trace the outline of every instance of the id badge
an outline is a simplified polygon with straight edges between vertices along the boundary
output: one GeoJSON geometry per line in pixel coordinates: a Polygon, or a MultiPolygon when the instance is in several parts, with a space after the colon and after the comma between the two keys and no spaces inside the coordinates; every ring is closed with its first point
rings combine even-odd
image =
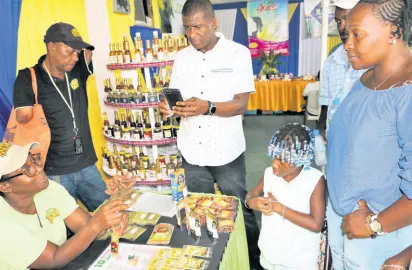
{"type": "Polygon", "coordinates": [[[74,136],[74,150],[77,156],[78,155],[79,155],[83,153],[83,151],[82,140],[80,136],[76,136],[75,138],[74,136]]]}

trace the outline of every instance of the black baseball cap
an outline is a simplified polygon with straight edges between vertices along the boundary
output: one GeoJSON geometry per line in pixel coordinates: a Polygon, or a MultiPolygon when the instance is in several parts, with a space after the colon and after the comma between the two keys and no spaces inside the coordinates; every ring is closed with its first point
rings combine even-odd
{"type": "Polygon", "coordinates": [[[94,46],[91,45],[83,41],[78,30],[72,25],[65,23],[62,22],[51,25],[48,29],[44,38],[44,43],[53,42],[62,42],[74,49],[81,50],[85,49],[94,50],[94,46]]]}

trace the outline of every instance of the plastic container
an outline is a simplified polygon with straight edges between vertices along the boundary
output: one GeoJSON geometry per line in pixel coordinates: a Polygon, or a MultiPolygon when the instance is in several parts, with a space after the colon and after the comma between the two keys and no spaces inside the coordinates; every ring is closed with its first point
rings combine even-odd
{"type": "Polygon", "coordinates": [[[327,162],[326,152],[325,143],[323,138],[320,134],[319,130],[315,129],[317,130],[313,130],[313,134],[315,137],[315,164],[320,167],[322,167],[326,166],[327,162]]]}

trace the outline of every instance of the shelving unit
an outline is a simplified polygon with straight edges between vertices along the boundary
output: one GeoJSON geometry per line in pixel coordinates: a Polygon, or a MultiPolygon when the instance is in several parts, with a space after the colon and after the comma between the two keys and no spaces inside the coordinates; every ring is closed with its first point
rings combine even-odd
{"type": "MultiPolygon", "coordinates": [[[[132,145],[142,147],[144,154],[150,156],[150,163],[155,162],[160,154],[165,156],[167,162],[169,162],[169,154],[177,154],[176,138],[169,138],[153,140],[149,140],[117,139],[104,134],[106,140],[117,145],[133,146],[132,145]]],[[[113,71],[120,70],[122,78],[131,78],[134,86],[136,86],[138,82],[138,74],[137,69],[143,69],[144,76],[146,84],[146,88],[153,93],[151,73],[151,68],[159,68],[173,65],[173,61],[158,61],[154,62],[137,63],[125,64],[108,64],[106,68],[113,71]]],[[[112,124],[114,121],[114,110],[119,109],[130,109],[134,115],[136,110],[141,115],[143,110],[148,110],[149,120],[153,129],[155,125],[155,111],[158,107],[160,102],[146,102],[137,104],[123,103],[112,103],[105,100],[106,110],[112,124]]],[[[162,180],[160,181],[140,181],[136,183],[136,189],[151,189],[155,188],[164,190],[170,188],[170,180],[162,180]]],[[[112,176],[107,167],[103,167],[103,171],[108,175],[112,176]]]]}

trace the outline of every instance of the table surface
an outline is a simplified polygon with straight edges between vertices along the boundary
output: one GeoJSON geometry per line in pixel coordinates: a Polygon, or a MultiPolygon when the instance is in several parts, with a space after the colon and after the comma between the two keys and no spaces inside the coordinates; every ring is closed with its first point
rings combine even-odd
{"type": "MultiPolygon", "coordinates": [[[[181,248],[185,245],[195,245],[209,247],[213,247],[212,259],[210,260],[210,264],[207,269],[212,270],[218,269],[221,260],[224,254],[225,248],[229,239],[230,233],[219,233],[219,239],[213,246],[213,239],[210,238],[207,232],[206,226],[202,226],[202,236],[199,242],[197,244],[194,237],[188,235],[186,228],[180,230],[177,226],[177,221],[175,217],[171,218],[162,216],[158,223],[168,223],[174,225],[175,227],[171,240],[168,246],[172,247],[181,248]]],[[[93,242],[89,248],[81,255],[67,266],[60,269],[69,270],[87,270],[91,265],[110,244],[110,238],[108,239],[93,242]]],[[[151,226],[135,241],[129,241],[121,238],[121,242],[127,243],[146,244],[153,230],[153,226],[151,226]]]]}

